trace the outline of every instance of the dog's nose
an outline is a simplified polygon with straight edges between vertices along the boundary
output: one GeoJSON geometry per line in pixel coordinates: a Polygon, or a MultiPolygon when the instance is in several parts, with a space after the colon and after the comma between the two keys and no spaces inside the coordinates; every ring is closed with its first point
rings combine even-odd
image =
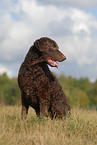
{"type": "Polygon", "coordinates": [[[66,58],[67,57],[63,55],[63,62],[66,58]]]}

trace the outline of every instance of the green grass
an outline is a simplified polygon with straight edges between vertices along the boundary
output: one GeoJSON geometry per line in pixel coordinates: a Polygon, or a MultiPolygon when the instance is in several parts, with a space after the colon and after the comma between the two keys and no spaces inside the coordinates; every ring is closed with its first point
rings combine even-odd
{"type": "Polygon", "coordinates": [[[71,111],[71,114],[69,118],[68,117],[65,119],[59,120],[43,119],[39,119],[36,115],[33,109],[30,108],[29,113],[26,120],[21,120],[21,107],[15,106],[0,106],[0,145],[96,145],[97,143],[97,112],[94,110],[89,110],[89,111],[77,108],[73,108],[71,111]]]}

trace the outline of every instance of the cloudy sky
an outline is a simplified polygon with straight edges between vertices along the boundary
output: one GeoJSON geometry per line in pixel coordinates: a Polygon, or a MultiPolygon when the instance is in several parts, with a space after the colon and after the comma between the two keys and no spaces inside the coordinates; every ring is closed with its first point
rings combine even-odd
{"type": "Polygon", "coordinates": [[[30,47],[36,39],[45,36],[49,37],[53,39],[57,42],[59,46],[61,51],[67,56],[67,60],[62,63],[59,63],[59,69],[51,68],[55,73],[59,74],[63,74],[67,76],[70,76],[78,78],[83,77],[88,77],[91,81],[95,81],[97,78],[97,0],[41,0],[0,0],[0,74],[7,71],[8,76],[12,77],[13,76],[17,76],[20,65],[24,59],[25,56],[30,47]]]}

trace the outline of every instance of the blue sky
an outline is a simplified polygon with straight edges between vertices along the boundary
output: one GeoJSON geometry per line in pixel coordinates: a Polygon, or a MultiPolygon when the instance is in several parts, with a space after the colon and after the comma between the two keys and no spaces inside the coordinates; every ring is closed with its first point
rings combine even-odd
{"type": "Polygon", "coordinates": [[[0,55],[1,53],[0,60],[0,74],[7,71],[8,76],[12,77],[13,76],[17,76],[19,68],[24,59],[25,56],[30,47],[36,39],[45,36],[49,37],[55,40],[58,44],[60,49],[66,56],[67,60],[62,63],[59,63],[59,69],[49,67],[53,71],[57,74],[63,74],[67,76],[70,76],[78,78],[83,77],[88,77],[91,81],[95,81],[97,78],[97,0],[80,0],[82,1],[74,0],[18,0],[0,0],[0,55]]]}

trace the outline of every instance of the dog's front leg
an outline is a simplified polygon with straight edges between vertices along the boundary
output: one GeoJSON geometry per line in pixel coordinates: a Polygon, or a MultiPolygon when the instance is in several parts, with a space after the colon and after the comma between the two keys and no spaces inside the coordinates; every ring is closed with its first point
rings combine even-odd
{"type": "Polygon", "coordinates": [[[50,99],[49,100],[50,96],[49,98],[48,88],[48,84],[44,84],[41,89],[41,94],[40,92],[41,96],[39,98],[40,112],[40,117],[43,117],[41,116],[45,117],[44,116],[47,117],[48,117],[48,111],[50,99]]]}

